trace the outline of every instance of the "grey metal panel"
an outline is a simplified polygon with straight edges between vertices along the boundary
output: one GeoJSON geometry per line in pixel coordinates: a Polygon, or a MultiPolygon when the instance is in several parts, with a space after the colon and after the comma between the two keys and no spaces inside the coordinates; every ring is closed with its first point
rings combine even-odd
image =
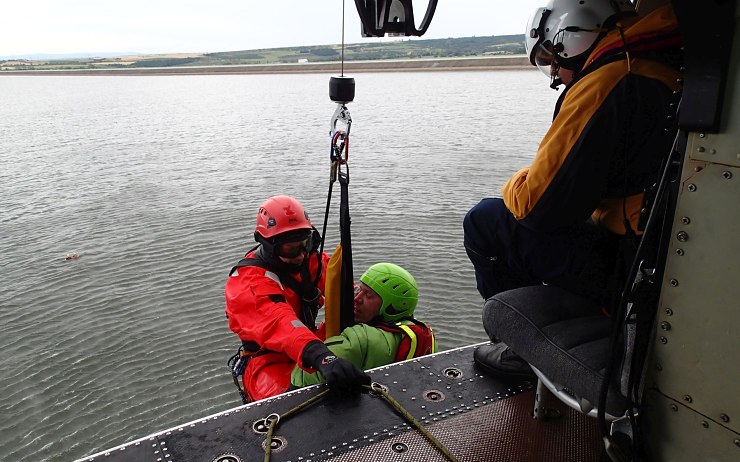
{"type": "Polygon", "coordinates": [[[651,392],[648,397],[652,411],[650,420],[647,424],[654,437],[647,442],[651,460],[655,462],[696,461],[728,462],[740,460],[740,441],[739,436],[726,428],[713,422],[694,412],[683,403],[675,401],[656,392],[651,392]]]}
{"type": "MultiPolygon", "coordinates": [[[[671,240],[661,294],[654,348],[653,380],[663,397],[650,396],[660,404],[646,407],[648,417],[658,423],[652,426],[650,441],[658,460],[692,461],[697,460],[740,460],[740,401],[737,397],[740,390],[740,368],[737,363],[740,346],[740,170],[740,55],[740,34],[735,34],[721,132],[717,134],[691,133],[688,140],[671,240]],[[715,455],[707,456],[710,445],[715,455]]],[[[736,11],[736,30],[740,30],[736,11]]]]}
{"type": "Polygon", "coordinates": [[[740,204],[740,169],[714,164],[688,162],[685,167],[663,286],[661,303],[658,315],[655,355],[660,371],[656,372],[656,384],[662,392],[719,423],[723,414],[731,417],[730,427],[738,431],[740,419],[740,401],[737,397],[740,380],[740,369],[737,363],[737,354],[740,349],[740,336],[737,331],[740,321],[740,265],[738,258],[740,251],[740,204]]]}

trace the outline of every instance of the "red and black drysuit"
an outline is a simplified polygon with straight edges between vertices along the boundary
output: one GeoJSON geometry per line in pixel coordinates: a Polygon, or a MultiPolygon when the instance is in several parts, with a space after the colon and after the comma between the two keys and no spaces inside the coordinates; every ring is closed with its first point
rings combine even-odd
{"type": "MultiPolygon", "coordinates": [[[[329,256],[323,253],[320,267],[317,252],[309,253],[308,275],[305,271],[288,274],[269,269],[260,261],[252,250],[231,272],[225,286],[226,312],[230,329],[239,336],[245,348],[257,353],[250,357],[242,376],[245,390],[251,400],[258,400],[279,394],[289,389],[291,372],[296,364],[305,369],[314,370],[303,364],[302,353],[309,342],[324,340],[323,326],[317,330],[314,326],[315,314],[305,313],[300,295],[287,282],[286,278],[292,277],[301,285],[308,276],[322,294],[325,286],[325,271],[317,278],[320,268],[326,268],[329,256]]],[[[323,305],[321,296],[315,306],[323,305]]]]}

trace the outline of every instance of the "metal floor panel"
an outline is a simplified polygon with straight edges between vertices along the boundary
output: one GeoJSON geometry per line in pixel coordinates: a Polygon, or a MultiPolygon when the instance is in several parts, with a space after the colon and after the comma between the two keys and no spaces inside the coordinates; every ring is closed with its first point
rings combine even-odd
{"type": "MultiPolygon", "coordinates": [[[[436,436],[462,461],[592,461],[597,459],[601,444],[595,421],[552,401],[564,416],[557,421],[537,422],[531,418],[534,398],[534,384],[526,381],[507,382],[480,375],[472,360],[475,345],[372,370],[370,374],[376,382],[382,383],[399,403],[436,436]]],[[[279,447],[273,451],[272,462],[345,461],[399,461],[444,460],[440,454],[379,396],[364,394],[348,400],[325,399],[282,421],[275,431],[275,442],[279,447]]],[[[282,414],[322,391],[323,387],[311,387],[237,408],[177,427],[80,460],[95,462],[141,461],[164,462],[202,461],[209,462],[240,462],[262,460],[264,455],[265,429],[259,425],[270,413],[282,414]]]]}
{"type": "MultiPolygon", "coordinates": [[[[558,402],[548,403],[549,407],[559,410],[562,416],[558,419],[542,422],[535,421],[531,416],[534,397],[534,390],[502,400],[490,403],[469,413],[448,418],[427,428],[461,462],[491,462],[495,461],[520,462],[591,462],[599,460],[602,445],[595,419],[587,417],[558,402]]],[[[448,460],[417,431],[410,431],[363,448],[328,459],[328,462],[383,461],[392,462],[444,461],[448,460]]]]}

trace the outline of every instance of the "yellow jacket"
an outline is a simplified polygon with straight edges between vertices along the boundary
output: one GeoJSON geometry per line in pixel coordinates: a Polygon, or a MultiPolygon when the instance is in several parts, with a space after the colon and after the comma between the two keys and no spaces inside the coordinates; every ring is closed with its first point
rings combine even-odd
{"type": "Polygon", "coordinates": [[[589,57],[584,68],[566,88],[557,103],[553,122],[540,144],[533,163],[514,174],[503,187],[503,198],[507,207],[523,224],[534,229],[551,230],[585,221],[590,215],[596,223],[616,234],[626,234],[625,217],[629,220],[632,230],[638,233],[638,223],[644,191],[657,181],[661,163],[670,150],[674,135],[669,117],[675,115],[673,90],[679,90],[679,71],[654,58],[664,49],[675,49],[680,41],[675,15],[669,4],[641,18],[634,18],[621,24],[630,58],[628,64],[619,30],[612,30],[599,42],[589,57]]]}

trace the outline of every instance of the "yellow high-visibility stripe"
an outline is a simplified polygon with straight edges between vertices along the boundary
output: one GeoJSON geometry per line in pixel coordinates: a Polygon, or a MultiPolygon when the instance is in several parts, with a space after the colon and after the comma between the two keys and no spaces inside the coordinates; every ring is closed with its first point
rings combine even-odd
{"type": "Polygon", "coordinates": [[[400,323],[396,323],[396,326],[402,330],[408,335],[411,340],[411,345],[408,353],[405,359],[413,359],[418,343],[416,334],[407,326],[400,323]]]}

